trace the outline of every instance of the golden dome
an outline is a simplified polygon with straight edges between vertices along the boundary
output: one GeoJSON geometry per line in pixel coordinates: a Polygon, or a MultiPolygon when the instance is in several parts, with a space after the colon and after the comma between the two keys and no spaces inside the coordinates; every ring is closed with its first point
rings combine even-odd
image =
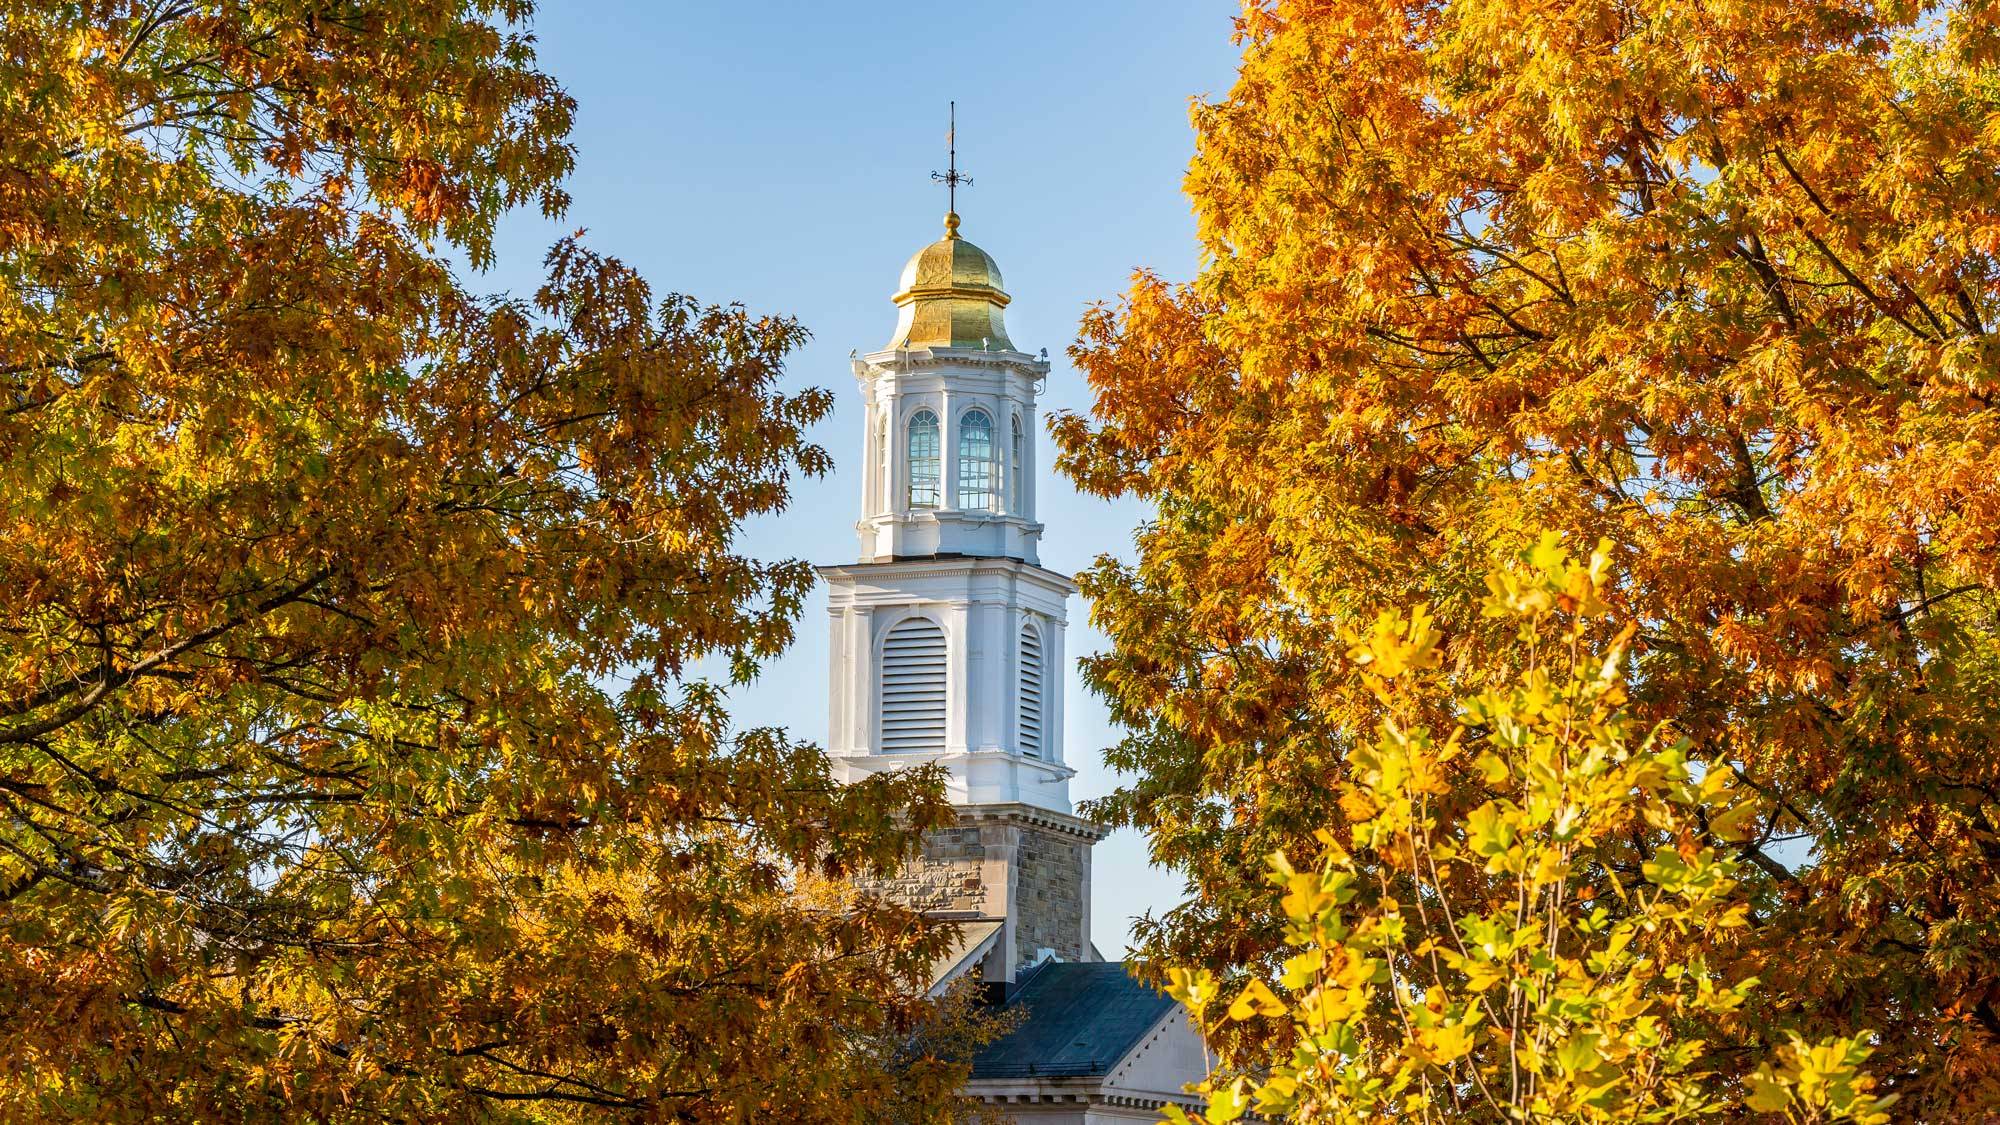
{"type": "Polygon", "coordinates": [[[1000,270],[989,254],[958,236],[959,217],[953,213],[946,215],[946,237],[920,250],[905,266],[894,301],[899,308],[899,321],[889,348],[951,347],[990,350],[1014,350],[1005,328],[1003,310],[1011,299],[1003,290],[1000,270]]]}

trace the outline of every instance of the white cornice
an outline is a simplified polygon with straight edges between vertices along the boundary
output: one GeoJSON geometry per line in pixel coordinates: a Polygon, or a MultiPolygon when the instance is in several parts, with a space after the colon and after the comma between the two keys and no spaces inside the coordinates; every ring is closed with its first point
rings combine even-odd
{"type": "Polygon", "coordinates": [[[854,360],[853,367],[856,378],[865,381],[882,374],[906,374],[944,367],[989,367],[1019,371],[1036,378],[1045,377],[1051,369],[1048,361],[1024,352],[957,348],[919,348],[915,349],[891,349],[873,352],[854,360]]]}
{"type": "MultiPolygon", "coordinates": [[[[973,750],[917,751],[901,751],[889,754],[871,752],[857,753],[828,752],[833,760],[865,763],[878,762],[900,769],[915,764],[967,765],[978,760],[1007,762],[1015,768],[1045,775],[1048,783],[1071,780],[1078,772],[1065,764],[996,747],[973,750]]],[[[986,808],[1013,808],[1009,805],[979,805],[986,808]]],[[[1021,805],[1024,809],[1033,806],[1021,805]]]]}
{"type": "Polygon", "coordinates": [[[985,556],[929,557],[840,564],[822,564],[815,568],[822,577],[852,581],[873,578],[893,577],[898,579],[955,577],[983,573],[1012,573],[1065,596],[1078,592],[1076,584],[1066,576],[1020,559],[985,556]]]}
{"type": "Polygon", "coordinates": [[[1005,823],[1022,823],[1077,837],[1094,843],[1107,837],[1112,829],[1075,816],[1021,803],[962,805],[957,810],[962,822],[1005,823]]]}
{"type": "Polygon", "coordinates": [[[938,508],[886,513],[865,516],[856,522],[856,527],[863,530],[893,523],[927,523],[954,522],[978,525],[999,524],[1020,527],[1025,531],[1037,534],[1044,530],[1045,526],[1014,513],[967,508],[951,509],[938,508]]]}

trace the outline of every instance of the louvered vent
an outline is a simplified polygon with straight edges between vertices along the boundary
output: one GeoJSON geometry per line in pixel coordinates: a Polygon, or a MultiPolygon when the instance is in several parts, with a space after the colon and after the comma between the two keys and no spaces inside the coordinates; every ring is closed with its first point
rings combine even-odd
{"type": "Polygon", "coordinates": [[[1041,757],[1043,752],[1043,654],[1040,636],[1033,624],[1023,626],[1020,638],[1019,739],[1021,751],[1030,756],[1041,757]]]}
{"type": "Polygon", "coordinates": [[[882,665],[881,751],[888,752],[943,750],[945,743],[946,690],[946,638],[940,626],[925,618],[911,618],[893,626],[885,641],[882,665]]]}

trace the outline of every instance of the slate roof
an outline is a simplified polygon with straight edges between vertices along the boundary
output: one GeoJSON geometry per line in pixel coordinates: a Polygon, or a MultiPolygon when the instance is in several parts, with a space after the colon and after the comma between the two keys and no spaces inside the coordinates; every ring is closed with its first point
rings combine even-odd
{"type": "Polygon", "coordinates": [[[1042,965],[1018,987],[1005,1004],[1006,1012],[1022,1012],[1021,1022],[1005,1036],[979,1049],[972,1062],[972,1078],[1081,1077],[1105,1075],[1176,1003],[1130,976],[1122,962],[1050,963],[1042,965]]]}

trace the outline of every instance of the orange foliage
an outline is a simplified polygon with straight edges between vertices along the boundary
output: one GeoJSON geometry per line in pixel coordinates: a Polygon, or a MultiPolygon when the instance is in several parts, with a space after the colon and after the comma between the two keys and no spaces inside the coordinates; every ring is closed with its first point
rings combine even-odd
{"type": "Polygon", "coordinates": [[[1202,897],[1149,929],[1152,951],[1174,964],[1252,963],[1280,945],[1273,905],[1250,877],[1270,851],[1306,852],[1380,706],[1353,686],[1335,637],[1377,606],[1429,602],[1446,637],[1444,659],[1467,695],[1503,671],[1479,607],[1481,574],[1545,527],[1620,544],[1621,581],[1608,595],[1637,627],[1634,705],[1645,721],[1672,720],[1708,758],[1761,795],[1755,830],[1737,845],[1756,939],[1730,971],[1765,981],[1747,1011],[1757,1043],[1717,1061],[1740,1070],[1791,1024],[1811,1038],[1880,1030],[1873,1068],[1915,1120],[1956,1121],[2000,1105],[2000,221],[2000,26],[1983,0],[1933,5],[1815,0],[1255,0],[1242,15],[1243,67],[1228,97],[1193,109],[1200,145],[1188,178],[1208,263],[1191,286],[1139,275],[1120,307],[1093,312],[1074,353],[1097,393],[1094,417],[1058,420],[1063,466],[1083,488],[1155,502],[1136,565],[1100,564],[1085,583],[1116,649],[1088,670],[1133,734],[1111,757],[1139,778],[1096,812],[1150,829],[1157,857],[1190,873],[1202,897]]]}
{"type": "Polygon", "coordinates": [[[946,811],[926,776],[838,788],[819,752],[766,730],[733,735],[714,689],[681,680],[693,660],[719,656],[743,676],[789,641],[812,571],[739,554],[739,522],[784,505],[792,477],[828,467],[803,433],[830,408],[826,392],[778,393],[782,361],[804,336],[795,322],[653,293],[632,271],[566,240],[531,300],[485,299],[461,287],[442,250],[488,262],[495,218],[524,202],[560,212],[572,102],[534,63],[525,2],[24,3],[0,18],[0,675],[0,1052],[0,1120],[740,1120],[859,1121],[949,1113],[960,1070],[898,1049],[931,1009],[921,990],[944,935],[898,908],[802,898],[798,875],[880,870],[946,811]]]}

